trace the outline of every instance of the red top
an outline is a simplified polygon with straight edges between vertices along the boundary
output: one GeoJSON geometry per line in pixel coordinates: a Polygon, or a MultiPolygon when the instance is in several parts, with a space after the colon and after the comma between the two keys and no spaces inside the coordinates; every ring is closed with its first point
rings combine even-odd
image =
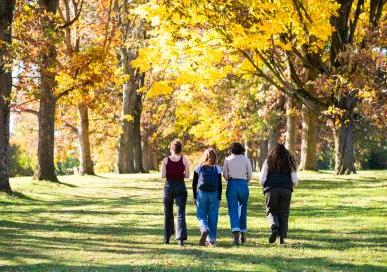
{"type": "Polygon", "coordinates": [[[183,156],[181,156],[180,160],[175,162],[176,161],[172,161],[168,156],[168,160],[166,166],[166,179],[169,181],[184,181],[185,173],[185,166],[183,162],[183,156]]]}

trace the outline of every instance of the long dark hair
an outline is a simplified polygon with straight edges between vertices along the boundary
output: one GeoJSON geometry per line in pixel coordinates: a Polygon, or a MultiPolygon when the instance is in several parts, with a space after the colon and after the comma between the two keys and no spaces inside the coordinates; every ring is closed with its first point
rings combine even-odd
{"type": "Polygon", "coordinates": [[[287,150],[283,144],[277,144],[272,150],[269,155],[267,160],[269,172],[275,172],[285,174],[290,176],[291,172],[296,171],[297,168],[295,160],[291,153],[287,150]]]}

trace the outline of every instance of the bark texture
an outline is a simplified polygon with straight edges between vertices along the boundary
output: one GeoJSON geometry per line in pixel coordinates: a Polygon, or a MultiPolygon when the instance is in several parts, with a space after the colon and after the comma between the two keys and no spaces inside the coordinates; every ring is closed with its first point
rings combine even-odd
{"type": "MultiPolygon", "coordinates": [[[[40,71],[41,78],[39,111],[38,118],[39,125],[38,152],[38,162],[37,169],[35,173],[35,178],[39,180],[44,180],[56,182],[58,181],[56,174],[54,160],[54,143],[55,137],[54,133],[55,125],[55,120],[56,98],[54,94],[54,90],[56,86],[55,75],[56,49],[54,44],[51,44],[46,52],[42,57],[40,71]]],[[[58,7],[58,0],[40,0],[39,5],[42,10],[55,14],[58,7]]],[[[55,29],[55,22],[48,17],[43,23],[43,32],[52,31],[55,29]]]]}
{"type": "Polygon", "coordinates": [[[129,75],[130,79],[123,85],[123,93],[122,110],[121,133],[119,141],[118,152],[118,158],[117,169],[118,173],[135,173],[134,162],[134,123],[135,105],[136,99],[134,91],[133,76],[132,70],[129,64],[130,59],[128,50],[125,48],[121,48],[121,63],[124,74],[129,75]]]}
{"type": "Polygon", "coordinates": [[[317,127],[318,117],[316,111],[303,105],[302,110],[302,124],[301,147],[301,157],[300,161],[299,170],[316,170],[316,153],[317,131],[317,127]]]}
{"type": "Polygon", "coordinates": [[[91,149],[89,133],[89,123],[88,106],[84,103],[79,103],[78,106],[79,122],[77,132],[79,146],[80,162],[80,166],[79,173],[82,175],[86,174],[87,175],[95,175],[94,171],[93,162],[91,156],[91,149]]]}
{"type": "Polygon", "coordinates": [[[355,150],[354,129],[353,110],[355,103],[355,99],[350,96],[344,98],[343,105],[346,110],[345,115],[341,118],[340,127],[334,129],[335,149],[335,173],[339,175],[347,174],[356,173],[355,164],[355,150]]]}
{"type": "MultiPolygon", "coordinates": [[[[139,172],[142,173],[146,172],[143,166],[143,158],[142,160],[143,153],[142,144],[141,125],[142,103],[142,94],[138,93],[136,88],[135,92],[135,96],[136,100],[135,105],[135,109],[133,126],[134,146],[134,160],[135,172],[139,172]]],[[[143,80],[140,80],[141,85],[137,87],[143,86],[143,80]]]]}
{"type": "Polygon", "coordinates": [[[13,14],[15,5],[15,1],[0,1],[0,40],[5,43],[0,44],[0,191],[10,193],[12,192],[9,181],[9,160],[8,155],[10,130],[9,132],[10,115],[9,100],[12,88],[12,73],[10,68],[5,66],[8,64],[5,59],[7,48],[12,42],[12,29],[11,29],[13,18],[13,14]]]}
{"type": "Polygon", "coordinates": [[[294,100],[293,98],[288,96],[287,99],[286,107],[287,111],[286,128],[286,140],[285,145],[286,147],[290,152],[293,156],[296,156],[297,148],[296,144],[297,136],[297,118],[295,114],[292,111],[295,105],[294,104],[294,100]]]}
{"type": "Polygon", "coordinates": [[[258,161],[259,165],[259,169],[261,169],[263,164],[266,159],[268,155],[268,140],[264,140],[260,142],[259,147],[259,156],[258,161]]]}

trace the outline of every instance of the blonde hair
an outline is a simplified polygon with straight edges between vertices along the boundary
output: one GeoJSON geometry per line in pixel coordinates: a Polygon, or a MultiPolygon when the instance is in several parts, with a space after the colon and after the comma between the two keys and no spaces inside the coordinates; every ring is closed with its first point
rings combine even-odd
{"type": "Polygon", "coordinates": [[[203,166],[212,166],[216,164],[217,156],[216,152],[213,148],[209,148],[205,150],[202,157],[200,165],[203,166]]]}

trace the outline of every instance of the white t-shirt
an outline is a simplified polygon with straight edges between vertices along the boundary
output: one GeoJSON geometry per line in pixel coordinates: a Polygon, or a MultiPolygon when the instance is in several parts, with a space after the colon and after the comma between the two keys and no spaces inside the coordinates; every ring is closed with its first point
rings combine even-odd
{"type": "Polygon", "coordinates": [[[252,168],[250,160],[244,155],[235,155],[233,154],[226,158],[224,164],[223,171],[223,175],[226,180],[229,180],[230,178],[239,179],[247,179],[248,181],[252,179],[252,168]]]}

